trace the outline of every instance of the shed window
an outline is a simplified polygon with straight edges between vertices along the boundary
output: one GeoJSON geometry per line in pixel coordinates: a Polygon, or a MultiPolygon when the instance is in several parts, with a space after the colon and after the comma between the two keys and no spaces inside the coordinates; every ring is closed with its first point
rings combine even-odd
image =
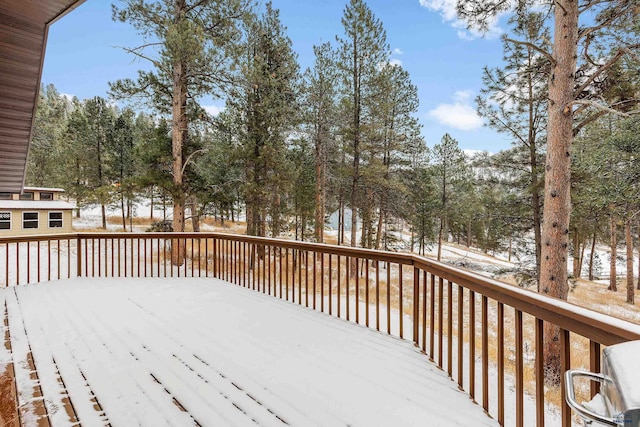
{"type": "Polygon", "coordinates": [[[32,192],[25,192],[21,194],[20,193],[19,198],[21,200],[34,200],[34,193],[32,192]]]}
{"type": "Polygon", "coordinates": [[[8,192],[0,192],[0,200],[11,200],[12,198],[12,193],[8,192]]]}
{"type": "Polygon", "coordinates": [[[49,228],[61,228],[63,225],[62,212],[49,212],[49,228]]]}
{"type": "Polygon", "coordinates": [[[9,212],[0,212],[0,230],[10,230],[11,228],[11,213],[9,212]]]}
{"type": "Polygon", "coordinates": [[[23,228],[25,229],[38,228],[39,226],[38,217],[38,213],[36,212],[24,212],[23,215],[23,228]]]}
{"type": "Polygon", "coordinates": [[[53,200],[53,193],[49,192],[41,192],[40,195],[40,200],[47,201],[53,200]]]}

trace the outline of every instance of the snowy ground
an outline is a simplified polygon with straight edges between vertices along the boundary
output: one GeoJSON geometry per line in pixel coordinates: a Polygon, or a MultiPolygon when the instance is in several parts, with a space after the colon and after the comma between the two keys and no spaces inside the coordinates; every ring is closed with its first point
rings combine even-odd
{"type": "MultiPolygon", "coordinates": [[[[445,242],[442,249],[442,260],[446,262],[484,274],[495,275],[507,270],[516,269],[518,261],[515,256],[509,262],[507,254],[487,254],[466,247],[445,242]]],[[[594,255],[594,273],[597,278],[608,279],[610,272],[610,262],[611,258],[610,249],[607,245],[597,244],[594,255]]],[[[94,229],[99,227],[101,222],[100,209],[98,205],[89,207],[83,208],[81,218],[74,218],[73,223],[74,229],[79,230],[94,229]]],[[[626,269],[626,260],[624,254],[624,249],[622,245],[618,250],[618,256],[616,260],[617,276],[624,276],[626,269]]],[[[135,204],[134,211],[136,216],[149,218],[151,212],[151,208],[148,202],[135,204]]],[[[402,247],[409,248],[412,235],[406,230],[401,233],[395,233],[402,247]]],[[[337,216],[333,215],[332,220],[332,228],[325,229],[325,236],[337,237],[337,216]]],[[[590,247],[584,251],[584,259],[582,269],[583,276],[588,275],[588,261],[590,257],[590,247]]],[[[160,204],[155,204],[153,212],[155,220],[161,220],[164,214],[160,204]]],[[[121,211],[116,207],[107,208],[107,216],[120,218],[121,211]]],[[[640,255],[636,249],[634,253],[634,273],[640,271],[640,255]]],[[[427,248],[426,256],[435,258],[437,253],[437,245],[434,244],[427,248]]],[[[117,231],[122,229],[121,223],[106,224],[109,231],[117,231]]],[[[573,258],[569,257],[567,261],[568,272],[573,272],[573,258]]],[[[139,226],[133,225],[133,231],[144,231],[148,226],[139,226]]],[[[201,227],[203,231],[213,231],[212,227],[202,223],[201,227]]],[[[171,218],[172,206],[167,206],[167,218],[171,218]]],[[[356,234],[359,242],[362,233],[359,229],[356,234]]],[[[346,233],[347,244],[351,233],[346,233]]],[[[237,229],[230,232],[242,232],[237,229]]],[[[346,224],[351,224],[349,219],[346,224]]],[[[347,214],[347,219],[351,217],[347,214]]]]}
{"type": "Polygon", "coordinates": [[[19,386],[23,425],[35,424],[34,389],[39,382],[48,414],[55,426],[74,425],[66,409],[65,387],[78,419],[83,425],[194,425],[307,425],[393,426],[410,425],[461,426],[496,425],[445,374],[436,368],[411,344],[341,320],[213,279],[181,279],[73,279],[45,284],[13,287],[0,290],[0,305],[7,308],[12,354],[0,345],[0,370],[12,361],[19,386]],[[40,380],[33,379],[26,362],[31,351],[40,380]]]}

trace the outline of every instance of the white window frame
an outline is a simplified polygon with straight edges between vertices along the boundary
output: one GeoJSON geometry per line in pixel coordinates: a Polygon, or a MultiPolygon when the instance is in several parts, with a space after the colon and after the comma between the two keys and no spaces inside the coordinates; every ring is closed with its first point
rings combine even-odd
{"type": "Polygon", "coordinates": [[[39,212],[37,211],[25,211],[23,212],[22,213],[22,229],[25,230],[39,229],[40,228],[39,219],[39,212]],[[25,227],[25,221],[27,221],[31,222],[36,221],[37,226],[35,227],[25,227]],[[36,214],[36,217],[37,216],[35,220],[33,219],[25,220],[25,215],[27,214],[36,214]]]}
{"type": "Polygon", "coordinates": [[[63,228],[64,224],[64,220],[63,213],[62,211],[49,211],[47,216],[48,222],[48,228],[51,229],[63,228]],[[58,227],[52,227],[51,224],[52,221],[58,221],[60,222],[60,226],[58,227]],[[52,214],[56,213],[54,214],[60,214],[60,219],[54,219],[52,220],[51,215],[52,214]]]}
{"type": "Polygon", "coordinates": [[[12,228],[12,212],[10,211],[0,211],[0,214],[8,214],[9,216],[8,220],[0,220],[0,222],[8,222],[9,226],[8,228],[4,228],[0,229],[0,231],[9,230],[13,229],[12,228]]]}

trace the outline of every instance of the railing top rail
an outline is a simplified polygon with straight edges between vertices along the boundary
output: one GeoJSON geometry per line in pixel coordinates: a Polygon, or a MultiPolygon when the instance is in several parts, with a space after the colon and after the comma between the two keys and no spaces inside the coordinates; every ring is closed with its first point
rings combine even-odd
{"type": "Polygon", "coordinates": [[[605,345],[611,345],[630,340],[640,340],[640,325],[603,314],[560,300],[510,285],[476,273],[413,254],[389,252],[342,246],[214,232],[174,232],[166,233],[160,232],[146,233],[78,232],[74,233],[12,237],[0,237],[0,244],[53,240],[80,239],[171,239],[175,238],[200,239],[213,238],[308,251],[415,266],[444,279],[468,288],[492,299],[540,319],[554,324],[561,328],[578,334],[605,345]]]}
{"type": "MultiPolygon", "coordinates": [[[[0,237],[0,245],[3,245],[7,243],[19,243],[28,242],[47,241],[60,240],[75,239],[78,237],[77,233],[57,233],[55,234],[39,234],[19,236],[12,236],[0,237]]],[[[114,233],[105,233],[108,234],[116,234],[114,233]]]]}
{"type": "Polygon", "coordinates": [[[343,256],[389,262],[407,265],[413,264],[413,260],[407,256],[409,254],[335,245],[306,242],[284,239],[261,237],[237,234],[212,232],[150,232],[118,234],[110,233],[92,233],[74,233],[73,238],[78,237],[82,239],[101,238],[153,238],[168,239],[177,238],[198,239],[213,238],[273,246],[292,249],[304,250],[343,256]]]}
{"type": "Polygon", "coordinates": [[[611,345],[630,340],[640,340],[640,325],[604,314],[561,300],[504,283],[494,279],[483,276],[477,273],[450,266],[436,261],[414,255],[410,255],[414,260],[414,265],[445,279],[468,288],[483,295],[535,317],[552,323],[563,329],[574,332],[605,345],[611,345]]]}

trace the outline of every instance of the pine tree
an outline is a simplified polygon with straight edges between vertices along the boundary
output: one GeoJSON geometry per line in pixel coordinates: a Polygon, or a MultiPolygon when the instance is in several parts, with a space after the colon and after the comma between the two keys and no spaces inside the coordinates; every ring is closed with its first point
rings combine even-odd
{"type": "MultiPolygon", "coordinates": [[[[140,0],[124,0],[122,7],[113,6],[113,19],[131,23],[145,40],[146,44],[126,50],[140,58],[150,61],[154,71],[140,71],[137,82],[129,79],[119,81],[111,85],[112,93],[122,98],[135,96],[150,100],[158,111],[171,114],[172,153],[173,159],[172,172],[174,185],[172,192],[174,206],[173,213],[173,231],[184,231],[185,182],[183,177],[186,157],[190,154],[186,148],[189,142],[189,125],[198,113],[197,99],[205,94],[216,95],[232,81],[231,65],[235,55],[235,44],[239,36],[237,23],[245,16],[248,0],[162,0],[155,2],[140,0]]],[[[172,245],[172,263],[182,264],[185,254],[183,244],[172,245]]]]}
{"type": "MultiPolygon", "coordinates": [[[[141,118],[138,119],[146,123],[146,127],[143,123],[139,127],[142,133],[142,140],[135,148],[135,158],[139,172],[136,178],[136,185],[140,188],[147,188],[153,191],[158,190],[164,203],[166,196],[172,192],[173,186],[173,178],[171,173],[171,169],[173,161],[172,154],[172,146],[170,124],[165,119],[159,118],[155,124],[150,116],[145,119],[141,118]]],[[[164,217],[166,220],[166,211],[164,217]]]]}
{"type": "Polygon", "coordinates": [[[239,142],[237,136],[239,132],[229,111],[225,110],[214,119],[212,128],[206,130],[203,136],[203,145],[206,151],[194,161],[194,177],[190,184],[200,204],[200,214],[207,213],[218,216],[223,220],[225,216],[233,212],[240,199],[240,185],[243,181],[243,173],[242,162],[237,149],[239,142]]]}
{"type": "Polygon", "coordinates": [[[334,53],[329,42],[314,47],[315,60],[314,67],[305,73],[306,89],[306,114],[310,129],[309,131],[314,145],[315,183],[314,233],[316,242],[324,243],[324,222],[326,213],[328,180],[329,153],[334,147],[336,142],[335,127],[338,120],[336,100],[337,71],[335,65],[334,53]]]}
{"type": "Polygon", "coordinates": [[[115,191],[115,198],[120,207],[122,220],[122,228],[126,229],[126,219],[131,218],[133,201],[136,190],[135,180],[136,172],[134,155],[137,143],[134,132],[134,125],[135,113],[130,109],[125,109],[119,113],[114,122],[112,131],[107,147],[110,153],[109,160],[107,164],[109,172],[110,179],[113,183],[115,191]]]}
{"type": "Polygon", "coordinates": [[[287,161],[288,137],[298,121],[299,108],[296,96],[299,77],[297,58],[292,49],[291,41],[286,34],[286,28],[280,23],[279,12],[268,2],[264,14],[248,22],[244,56],[242,60],[243,86],[233,91],[228,105],[238,121],[241,155],[245,171],[245,182],[242,191],[246,205],[247,225],[247,235],[267,236],[267,220],[270,219],[270,231],[273,236],[277,236],[285,229],[286,201],[282,198],[293,184],[289,176],[291,170],[287,161]]]}
{"type": "Polygon", "coordinates": [[[407,189],[402,173],[409,165],[410,159],[416,154],[415,150],[422,150],[425,142],[420,135],[421,128],[415,116],[418,109],[417,87],[411,83],[409,73],[399,65],[387,64],[382,69],[377,86],[378,94],[375,98],[377,104],[371,109],[375,116],[377,140],[370,141],[368,145],[373,151],[370,164],[377,158],[380,162],[380,174],[375,173],[377,186],[374,190],[377,199],[378,221],[374,247],[387,249],[389,241],[393,239],[387,231],[391,217],[405,217],[407,189]]]}
{"type": "Polygon", "coordinates": [[[107,229],[106,214],[106,207],[112,202],[111,191],[111,181],[108,173],[109,151],[108,146],[112,143],[114,124],[116,117],[116,111],[104,98],[95,97],[84,101],[83,105],[84,123],[86,127],[81,134],[83,137],[80,141],[81,146],[85,151],[87,161],[85,175],[89,192],[89,200],[98,203],[101,209],[101,220],[103,229],[107,229]]]}
{"type": "Polygon", "coordinates": [[[295,218],[295,240],[306,240],[306,231],[311,220],[315,223],[314,213],[316,206],[316,192],[317,188],[315,179],[316,165],[316,159],[311,145],[303,138],[299,138],[292,142],[292,146],[288,152],[288,160],[292,166],[291,180],[296,183],[291,190],[291,194],[290,198],[291,210],[295,218]]]}
{"type": "Polygon", "coordinates": [[[446,133],[441,140],[441,144],[436,144],[433,149],[433,164],[432,169],[435,182],[438,189],[439,198],[438,213],[439,218],[438,239],[437,259],[441,260],[443,239],[445,239],[448,232],[448,225],[449,209],[452,203],[452,199],[456,196],[456,191],[460,192],[462,186],[469,181],[470,177],[466,156],[458,146],[458,142],[446,133]]]}
{"type": "Polygon", "coordinates": [[[530,45],[536,45],[548,49],[549,32],[545,25],[544,15],[537,12],[530,13],[526,11],[513,17],[514,28],[513,32],[516,37],[530,44],[515,43],[507,38],[503,38],[504,68],[483,69],[483,81],[485,86],[482,90],[482,96],[477,99],[479,113],[486,119],[488,125],[512,139],[515,149],[526,153],[529,172],[527,190],[529,194],[534,235],[536,278],[539,277],[541,253],[542,193],[542,179],[543,171],[540,165],[541,151],[545,135],[547,96],[547,84],[550,65],[547,57],[542,55],[530,45]]]}
{"type": "Polygon", "coordinates": [[[43,85],[40,90],[40,94],[35,117],[33,135],[30,145],[26,181],[29,185],[38,186],[62,186],[64,182],[64,170],[60,167],[62,163],[61,140],[66,127],[68,116],[72,108],[71,102],[57,91],[54,85],[43,85]]]}
{"type": "Polygon", "coordinates": [[[376,18],[363,0],[351,0],[345,8],[342,23],[344,30],[343,38],[338,37],[338,67],[342,82],[341,86],[343,99],[342,104],[345,109],[345,115],[350,118],[343,132],[345,141],[348,145],[348,152],[352,159],[350,194],[350,206],[352,211],[351,224],[351,246],[356,246],[357,220],[358,207],[365,202],[360,193],[360,183],[361,173],[360,168],[363,137],[363,128],[366,124],[366,118],[370,112],[365,109],[365,99],[374,92],[374,87],[380,71],[380,66],[388,61],[389,48],[386,41],[386,34],[380,21],[376,18]]]}

